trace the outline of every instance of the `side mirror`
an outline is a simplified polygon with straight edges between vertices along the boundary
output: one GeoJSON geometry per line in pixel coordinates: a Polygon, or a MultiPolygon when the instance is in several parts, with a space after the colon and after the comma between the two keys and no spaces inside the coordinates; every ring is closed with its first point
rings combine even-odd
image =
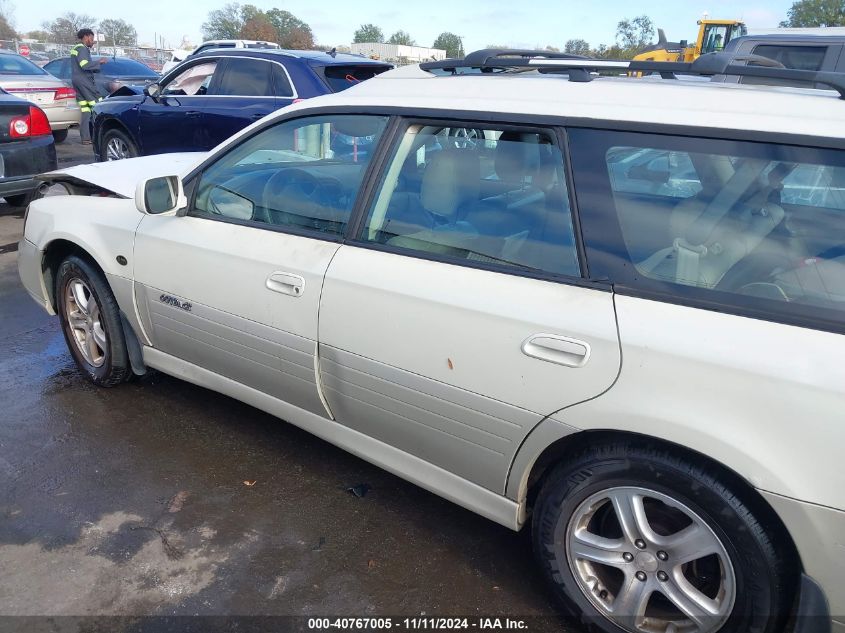
{"type": "Polygon", "coordinates": [[[181,180],[178,176],[165,176],[147,179],[140,182],[136,187],[135,200],[137,209],[142,213],[152,215],[173,215],[178,210],[187,206],[187,200],[181,180]]]}
{"type": "Polygon", "coordinates": [[[150,97],[154,100],[157,100],[161,93],[161,85],[155,82],[144,87],[143,91],[145,95],[150,97]]]}

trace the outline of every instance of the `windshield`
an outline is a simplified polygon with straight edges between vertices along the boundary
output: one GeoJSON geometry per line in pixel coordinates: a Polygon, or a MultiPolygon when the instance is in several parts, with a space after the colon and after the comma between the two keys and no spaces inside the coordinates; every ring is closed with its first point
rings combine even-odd
{"type": "Polygon", "coordinates": [[[156,78],[160,75],[142,63],[128,58],[119,58],[105,57],[108,61],[102,68],[102,72],[111,76],[132,76],[156,78]]]}
{"type": "Polygon", "coordinates": [[[21,56],[12,54],[2,54],[0,57],[0,74],[5,75],[43,75],[49,74],[28,60],[21,56]]]}

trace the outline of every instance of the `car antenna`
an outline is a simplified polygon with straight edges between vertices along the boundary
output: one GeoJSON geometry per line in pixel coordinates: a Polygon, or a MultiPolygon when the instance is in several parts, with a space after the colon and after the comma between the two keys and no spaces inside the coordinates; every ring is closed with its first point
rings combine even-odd
{"type": "Polygon", "coordinates": [[[335,58],[337,54],[337,49],[338,48],[334,47],[327,53],[332,57],[335,58]]]}

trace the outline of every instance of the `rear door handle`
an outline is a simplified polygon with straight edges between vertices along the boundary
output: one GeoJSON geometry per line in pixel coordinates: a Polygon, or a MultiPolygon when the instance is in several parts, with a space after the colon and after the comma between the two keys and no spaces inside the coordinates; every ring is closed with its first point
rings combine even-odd
{"type": "Polygon", "coordinates": [[[302,296],[304,292],[306,283],[304,278],[295,274],[278,271],[271,274],[267,279],[265,285],[269,290],[296,297],[302,296]]]}
{"type": "Polygon", "coordinates": [[[521,350],[528,356],[553,363],[575,368],[582,367],[588,362],[591,352],[590,345],[583,341],[558,335],[541,333],[532,336],[523,342],[521,350]]]}

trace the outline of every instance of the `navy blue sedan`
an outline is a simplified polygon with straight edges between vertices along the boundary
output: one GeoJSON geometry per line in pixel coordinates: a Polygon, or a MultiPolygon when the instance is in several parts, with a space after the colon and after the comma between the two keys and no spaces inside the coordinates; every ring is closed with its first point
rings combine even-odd
{"type": "Polygon", "coordinates": [[[209,150],[248,125],[274,111],[299,100],[342,90],[392,68],[389,64],[356,56],[318,51],[292,51],[272,49],[219,49],[204,52],[179,65],[157,82],[144,88],[124,87],[96,106],[92,120],[92,136],[95,153],[100,160],[113,160],[160,153],[209,150]]]}

